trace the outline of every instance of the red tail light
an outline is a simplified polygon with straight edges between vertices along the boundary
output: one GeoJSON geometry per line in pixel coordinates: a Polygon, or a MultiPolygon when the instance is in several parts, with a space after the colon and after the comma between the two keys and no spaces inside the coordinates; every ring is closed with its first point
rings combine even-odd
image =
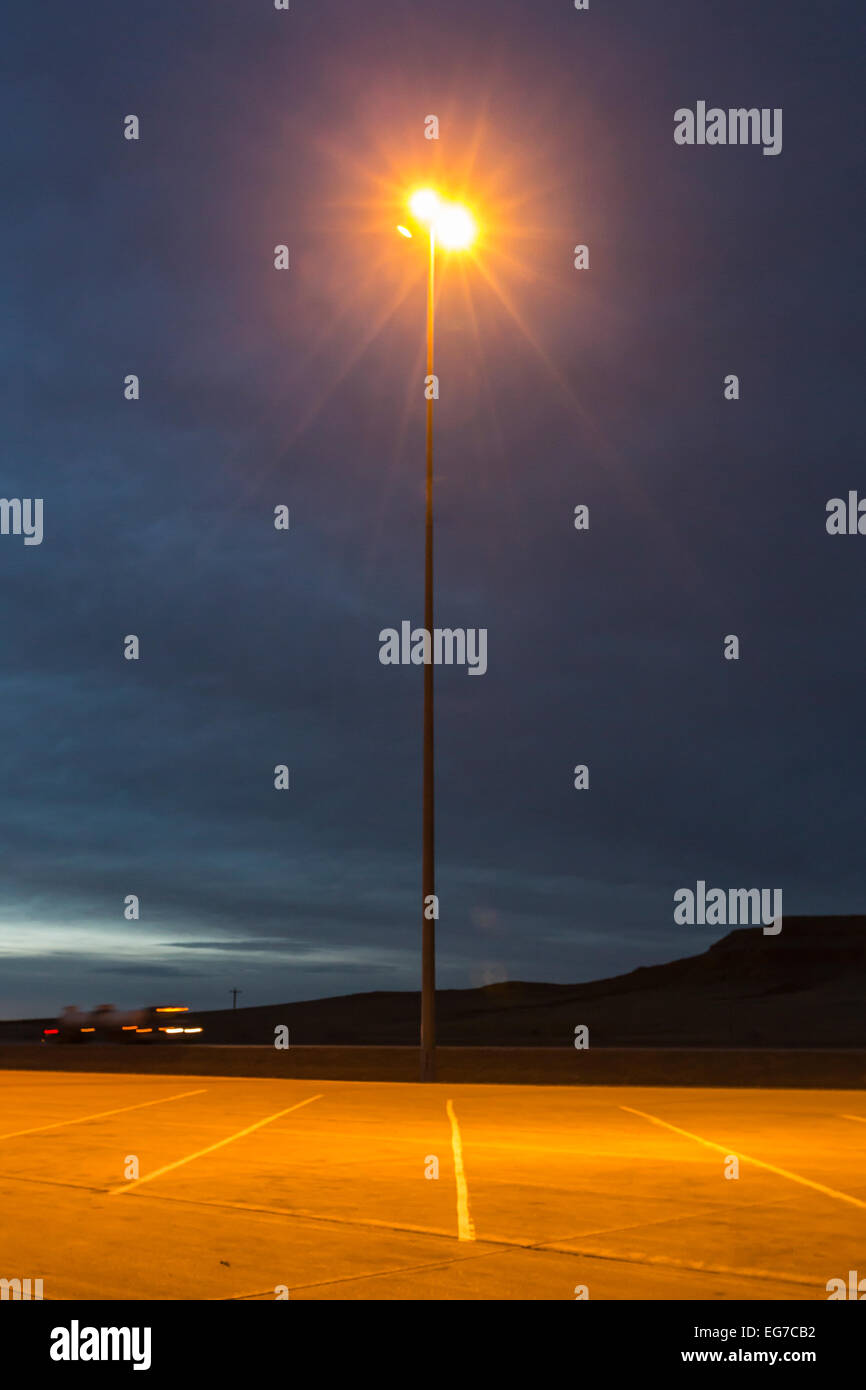
{"type": "Polygon", "coordinates": [[[47,1028],[43,1030],[43,1035],[55,1035],[59,1034],[59,1029],[55,1028],[47,1028]]]}

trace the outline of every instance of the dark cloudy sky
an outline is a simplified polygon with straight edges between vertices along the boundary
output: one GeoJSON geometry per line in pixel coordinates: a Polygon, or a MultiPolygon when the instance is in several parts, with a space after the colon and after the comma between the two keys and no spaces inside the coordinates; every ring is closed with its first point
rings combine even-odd
{"type": "Polygon", "coordinates": [[[104,1000],[221,1006],[235,985],[249,1004],[418,983],[421,669],[380,666],[378,630],[422,617],[424,247],[394,234],[404,193],[428,181],[465,193],[483,224],[475,256],[442,264],[438,310],[437,622],[488,629],[488,673],[437,672],[439,980],[451,988],[507,977],[579,981],[699,951],[720,931],[673,924],[673,891],[687,885],[782,887],[785,913],[863,909],[865,537],[825,534],[826,500],[866,486],[863,462],[861,5],[760,0],[595,0],[580,14],[565,0],[294,0],[287,14],[263,0],[153,0],[137,5],[49,2],[12,7],[2,45],[4,165],[3,496],[44,498],[43,545],[1,535],[0,1014],[7,1017],[104,1000]],[[673,111],[697,103],[784,108],[783,149],[676,147],[673,111]],[[123,401],[123,376],[140,374],[141,401],[123,401]],[[273,790],[274,764],[291,766],[291,791],[273,790]],[[590,765],[590,791],[572,789],[574,764],[590,765]],[[123,921],[127,893],[141,895],[141,921],[123,921]],[[141,637],[141,660],[122,660],[125,634],[141,637]],[[740,635],[741,661],[722,660],[727,633],[740,635]],[[722,399],[726,374],[740,375],[741,400],[722,399]],[[291,270],[273,270],[275,244],[290,246],[291,270]],[[278,503],[292,509],[288,535],[271,524],[278,503]],[[128,113],[142,121],[138,143],[121,138],[128,113]],[[573,530],[576,504],[590,506],[590,531],[573,530]],[[573,269],[575,244],[590,246],[590,270],[573,269]],[[426,115],[439,115],[440,141],[424,140],[426,115]]]}

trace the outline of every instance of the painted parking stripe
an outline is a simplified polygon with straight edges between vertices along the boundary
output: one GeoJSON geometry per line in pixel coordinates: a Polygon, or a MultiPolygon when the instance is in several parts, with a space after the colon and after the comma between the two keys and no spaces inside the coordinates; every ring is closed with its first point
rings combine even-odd
{"type": "Polygon", "coordinates": [[[794,1173],[777,1166],[742,1153],[733,1147],[719,1144],[677,1127],[657,1117],[627,1106],[619,1106],[620,1109],[639,1116],[725,1155],[731,1155],[826,1195],[862,1209],[866,1209],[866,1201],[860,1199],[794,1173]]]}
{"type": "Polygon", "coordinates": [[[451,1124],[452,1145],[457,1191],[458,1239],[462,1241],[472,1241],[476,1239],[475,1228],[470,1213],[468,1191],[463,1162],[462,1142],[458,1123],[451,1099],[446,1102],[446,1108],[451,1124]]]}
{"type": "Polygon", "coordinates": [[[182,1093],[103,1112],[99,1112],[85,1116],[17,1131],[0,1134],[0,1140],[36,1133],[65,1126],[83,1123],[89,1121],[189,1097],[195,1095],[204,1094],[207,1088],[182,1093]]]}
{"type": "Polygon", "coordinates": [[[310,1097],[259,1121],[215,1143],[174,1162],[164,1166],[145,1176],[109,1190],[107,1195],[119,1195],[130,1191],[166,1173],[185,1165],[195,1159],[229,1144],[251,1133],[278,1118],[322,1098],[321,1093],[310,1097]]]}

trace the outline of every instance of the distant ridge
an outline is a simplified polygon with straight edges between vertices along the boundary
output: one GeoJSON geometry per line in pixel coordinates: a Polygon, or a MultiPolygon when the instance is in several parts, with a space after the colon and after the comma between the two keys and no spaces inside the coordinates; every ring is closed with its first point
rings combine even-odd
{"type": "MultiPolygon", "coordinates": [[[[437,1033],[441,1044],[501,1046],[572,1046],[576,1025],[588,1025],[591,1046],[866,1047],[866,915],[786,918],[780,936],[764,936],[760,928],[736,928],[700,954],[597,981],[572,985],[509,981],[479,988],[437,991],[437,1033]]],[[[419,1007],[417,992],[369,992],[316,1000],[199,1013],[207,1042],[271,1044],[276,1026],[287,1025],[293,1045],[410,1045],[417,1042],[419,1007]]],[[[44,1020],[0,1023],[0,1040],[36,1036],[44,1020]]],[[[696,936],[706,928],[689,928],[696,936]]]]}

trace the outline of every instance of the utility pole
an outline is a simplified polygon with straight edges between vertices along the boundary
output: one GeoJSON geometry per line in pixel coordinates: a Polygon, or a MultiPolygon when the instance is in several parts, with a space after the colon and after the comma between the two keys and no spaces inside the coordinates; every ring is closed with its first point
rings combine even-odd
{"type": "Polygon", "coordinates": [[[233,1010],[237,1008],[237,995],[243,991],[239,989],[234,988],[229,991],[232,995],[233,999],[233,1010]]]}

